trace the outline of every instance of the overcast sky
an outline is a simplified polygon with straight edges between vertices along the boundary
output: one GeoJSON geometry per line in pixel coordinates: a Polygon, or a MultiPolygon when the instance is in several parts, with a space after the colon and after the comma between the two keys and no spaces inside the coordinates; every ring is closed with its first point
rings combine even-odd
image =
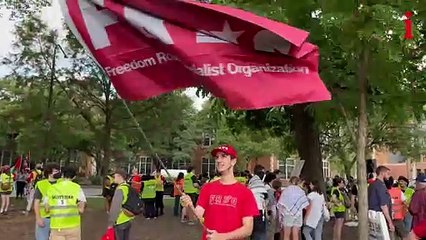
{"type": "MultiPolygon", "coordinates": [[[[0,28],[2,33],[0,39],[0,58],[6,57],[11,49],[11,45],[14,39],[13,31],[13,27],[14,23],[9,20],[10,12],[4,9],[0,9],[0,28]]],[[[59,1],[52,1],[53,5],[42,10],[42,19],[47,22],[49,27],[60,30],[62,29],[63,16],[59,6],[59,1]]],[[[194,101],[194,107],[200,109],[205,100],[201,99],[196,96],[196,88],[191,88],[186,90],[186,94],[194,101]]],[[[0,64],[0,76],[4,75],[8,72],[8,68],[0,64]]]]}

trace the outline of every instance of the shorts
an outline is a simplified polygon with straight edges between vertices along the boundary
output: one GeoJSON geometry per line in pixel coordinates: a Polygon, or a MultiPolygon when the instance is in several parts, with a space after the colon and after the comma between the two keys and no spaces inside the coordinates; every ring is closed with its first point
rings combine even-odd
{"type": "Polygon", "coordinates": [[[12,193],[12,191],[9,191],[5,192],[0,192],[0,195],[11,195],[12,193]]]}
{"type": "Polygon", "coordinates": [[[345,212],[334,212],[334,217],[337,219],[345,218],[345,214],[346,216],[345,212]]]}
{"type": "Polygon", "coordinates": [[[393,220],[393,223],[395,228],[395,232],[396,236],[400,237],[401,238],[406,238],[409,234],[408,228],[407,230],[405,227],[405,225],[403,220],[393,220]]]}
{"type": "Polygon", "coordinates": [[[302,227],[303,223],[303,218],[302,214],[298,215],[293,215],[285,213],[283,215],[283,223],[282,223],[284,227],[302,227]]]}

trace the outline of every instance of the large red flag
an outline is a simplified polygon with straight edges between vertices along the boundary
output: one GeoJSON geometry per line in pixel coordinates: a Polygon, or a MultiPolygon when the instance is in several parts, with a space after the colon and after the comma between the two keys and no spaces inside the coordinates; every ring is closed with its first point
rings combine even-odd
{"type": "Polygon", "coordinates": [[[308,102],[330,100],[330,94],[320,79],[318,73],[318,50],[316,46],[306,42],[307,32],[240,10],[223,6],[187,1],[167,0],[60,0],[67,23],[81,43],[86,46],[99,64],[106,72],[120,96],[127,100],[143,100],[181,88],[194,87],[204,87],[215,96],[224,99],[232,109],[254,109],[308,102]]]}

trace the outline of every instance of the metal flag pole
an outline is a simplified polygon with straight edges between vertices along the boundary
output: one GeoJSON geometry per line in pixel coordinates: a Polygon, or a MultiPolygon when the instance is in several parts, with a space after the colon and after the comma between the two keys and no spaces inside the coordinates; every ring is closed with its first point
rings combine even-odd
{"type": "MultiPolygon", "coordinates": [[[[151,143],[146,135],[144,131],[135,117],[133,113],[128,106],[128,105],[124,99],[121,99],[123,104],[130,116],[134,123],[144,139],[147,143],[149,148],[154,155],[157,160],[160,164],[162,168],[163,168],[170,179],[173,179],[171,175],[163,162],[159,156],[155,151],[151,143]]],[[[196,214],[195,208],[193,205],[189,207],[196,217],[197,217],[198,221],[203,228],[206,229],[205,225],[203,223],[203,219],[198,217],[196,214]]],[[[178,189],[179,193],[183,195],[186,195],[182,191],[178,189]]]]}

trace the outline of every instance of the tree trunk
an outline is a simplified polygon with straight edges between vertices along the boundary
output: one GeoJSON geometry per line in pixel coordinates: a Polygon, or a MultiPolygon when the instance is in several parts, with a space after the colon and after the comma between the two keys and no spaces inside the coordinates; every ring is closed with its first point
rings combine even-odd
{"type": "Polygon", "coordinates": [[[112,157],[111,142],[111,115],[109,111],[107,111],[105,115],[105,119],[104,132],[105,136],[103,140],[103,146],[102,144],[103,152],[103,157],[101,167],[101,175],[104,176],[108,173],[110,165],[111,155],[112,157]]]}
{"type": "Polygon", "coordinates": [[[309,104],[299,104],[292,107],[293,118],[292,120],[295,133],[295,138],[298,151],[300,158],[305,161],[302,171],[301,176],[310,180],[316,180],[320,181],[325,189],[324,183],[322,159],[321,152],[318,127],[315,124],[315,120],[306,108],[309,104]]]}
{"type": "Polygon", "coordinates": [[[366,152],[367,129],[368,125],[367,112],[367,77],[368,55],[368,50],[364,47],[361,53],[360,58],[360,62],[358,75],[359,91],[359,103],[358,110],[359,108],[358,125],[357,148],[357,158],[358,168],[357,175],[359,186],[359,210],[358,215],[359,219],[358,232],[359,234],[358,239],[368,239],[369,232],[368,219],[368,214],[367,216],[368,208],[367,183],[365,154],[366,152]]]}

